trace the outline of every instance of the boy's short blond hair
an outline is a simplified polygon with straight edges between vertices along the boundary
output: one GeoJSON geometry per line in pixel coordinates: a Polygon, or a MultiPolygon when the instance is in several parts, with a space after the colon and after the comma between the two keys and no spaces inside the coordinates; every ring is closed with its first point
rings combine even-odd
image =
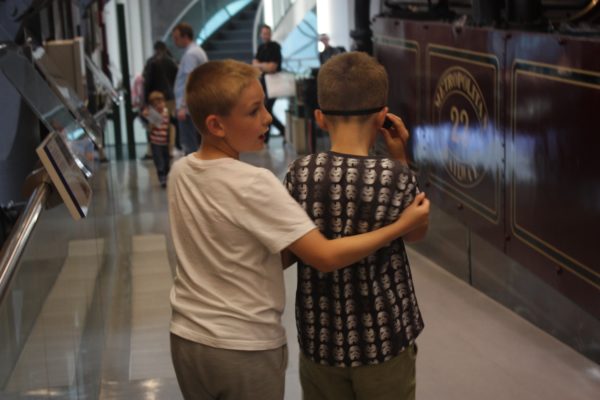
{"type": "Polygon", "coordinates": [[[212,114],[216,115],[227,116],[235,105],[242,91],[255,79],[259,78],[260,72],[257,68],[235,60],[230,59],[226,60],[211,61],[201,65],[191,72],[188,78],[186,86],[186,101],[189,113],[196,127],[201,133],[205,133],[207,128],[205,122],[207,117],[212,114]]]}
{"type": "Polygon", "coordinates": [[[159,91],[153,91],[149,94],[148,99],[148,101],[150,105],[154,105],[157,101],[163,100],[164,102],[165,98],[165,97],[163,93],[159,91]]]}
{"type": "Polygon", "coordinates": [[[318,88],[318,101],[320,109],[324,110],[345,111],[363,110],[386,106],[388,93],[388,78],[386,70],[377,60],[363,52],[348,52],[331,58],[319,70],[317,82],[318,88]]]}

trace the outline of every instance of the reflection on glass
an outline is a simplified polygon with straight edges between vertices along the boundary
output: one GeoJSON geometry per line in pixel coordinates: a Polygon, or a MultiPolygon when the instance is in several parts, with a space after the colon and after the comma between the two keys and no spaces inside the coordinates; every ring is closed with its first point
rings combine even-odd
{"type": "Polygon", "coordinates": [[[76,121],[70,111],[35,68],[29,59],[22,54],[22,50],[15,46],[3,45],[0,48],[0,70],[26,101],[48,130],[60,132],[69,142],[69,146],[75,157],[77,163],[87,177],[91,176],[90,167],[91,163],[85,164],[83,160],[90,160],[90,154],[77,151],[82,148],[89,149],[88,143],[91,144],[91,138],[81,136],[82,129],[89,133],[86,126],[81,122],[76,121]],[[78,141],[70,141],[74,137],[79,137],[78,141]],[[78,142],[83,142],[76,146],[72,145],[78,142]]]}
{"type": "Polygon", "coordinates": [[[97,146],[98,142],[97,137],[102,135],[102,130],[88,110],[81,98],[75,92],[61,77],[54,74],[50,71],[61,71],[46,54],[43,48],[39,47],[33,53],[35,63],[37,67],[56,94],[62,101],[83,127],[88,135],[90,135],[90,138],[97,146]]]}
{"type": "Polygon", "coordinates": [[[104,73],[93,61],[88,55],[85,55],[85,60],[88,70],[92,73],[95,83],[97,87],[105,92],[110,97],[114,104],[118,105],[122,102],[122,97],[114,88],[110,80],[104,73]]]}

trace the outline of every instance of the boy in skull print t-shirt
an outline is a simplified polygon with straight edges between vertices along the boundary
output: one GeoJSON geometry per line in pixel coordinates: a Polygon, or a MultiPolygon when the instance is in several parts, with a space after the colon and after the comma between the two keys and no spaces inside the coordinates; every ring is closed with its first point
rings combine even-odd
{"type": "MultiPolygon", "coordinates": [[[[423,329],[423,321],[417,303],[403,240],[398,239],[353,265],[328,273],[323,273],[302,262],[298,261],[298,285],[296,295],[296,319],[300,349],[300,377],[305,399],[415,399],[415,382],[416,338],[423,329]]],[[[326,237],[335,238],[350,236],[378,229],[396,220],[412,202],[421,200],[415,176],[407,166],[404,148],[408,133],[399,117],[387,112],[387,74],[381,65],[368,55],[355,52],[337,56],[324,65],[318,75],[318,92],[320,109],[315,112],[317,123],[331,135],[331,151],[306,156],[298,159],[290,165],[285,181],[288,191],[301,205],[326,237]],[[384,135],[391,157],[369,157],[369,151],[378,132],[384,135]],[[387,115],[394,127],[388,129],[381,128],[387,115]]],[[[425,236],[426,225],[404,236],[404,240],[417,240],[425,236]]]]}

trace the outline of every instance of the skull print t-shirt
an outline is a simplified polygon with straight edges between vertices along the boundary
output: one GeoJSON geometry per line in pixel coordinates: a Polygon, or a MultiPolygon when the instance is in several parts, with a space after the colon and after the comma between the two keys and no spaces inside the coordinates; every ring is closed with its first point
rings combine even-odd
{"type": "MultiPolygon", "coordinates": [[[[305,356],[317,363],[331,366],[350,367],[382,363],[394,357],[413,343],[424,326],[415,295],[408,261],[403,241],[398,239],[359,262],[331,273],[322,273],[299,260],[295,310],[300,348],[305,356]]],[[[418,192],[416,178],[409,168],[390,158],[348,155],[332,152],[307,155],[290,164],[285,180],[288,191],[305,210],[325,236],[331,239],[359,234],[374,230],[395,221],[406,207],[411,204],[418,192]]]]}

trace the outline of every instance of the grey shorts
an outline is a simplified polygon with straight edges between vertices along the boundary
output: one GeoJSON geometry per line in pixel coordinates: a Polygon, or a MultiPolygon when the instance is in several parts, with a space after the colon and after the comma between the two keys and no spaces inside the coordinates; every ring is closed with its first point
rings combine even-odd
{"type": "Polygon", "coordinates": [[[171,353],[177,379],[183,395],[186,400],[208,400],[212,399],[227,400],[280,400],[284,399],[285,373],[288,361],[288,351],[286,345],[276,349],[261,351],[243,351],[214,348],[184,339],[171,333],[171,353]]]}

